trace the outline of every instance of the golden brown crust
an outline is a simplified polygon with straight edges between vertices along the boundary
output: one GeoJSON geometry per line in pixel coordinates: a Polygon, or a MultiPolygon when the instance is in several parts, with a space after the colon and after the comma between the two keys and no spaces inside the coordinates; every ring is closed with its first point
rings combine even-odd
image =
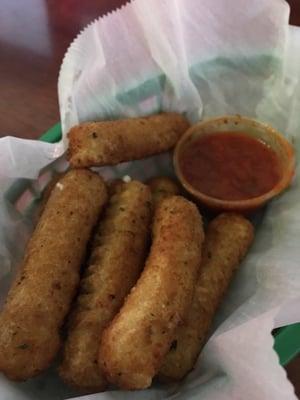
{"type": "Polygon", "coordinates": [[[48,367],[58,351],[60,344],[59,330],[68,311],[78,284],[80,267],[91,231],[106,200],[106,189],[101,177],[87,170],[72,170],[62,177],[53,189],[38,223],[29,242],[25,253],[21,270],[8,295],[4,309],[0,316],[0,370],[12,380],[25,380],[36,375],[48,367]]]}
{"type": "Polygon", "coordinates": [[[104,332],[102,337],[98,361],[102,366],[109,381],[125,389],[141,389],[150,386],[153,377],[158,370],[163,359],[167,352],[174,337],[176,328],[183,318],[191,301],[196,277],[201,260],[201,250],[203,238],[202,219],[195,205],[180,196],[172,196],[162,201],[156,211],[153,226],[153,243],[144,270],[136,285],[131,291],[119,313],[104,332]]]}
{"type": "Polygon", "coordinates": [[[38,215],[37,217],[40,217],[42,214],[49,198],[51,193],[57,182],[61,179],[64,174],[62,173],[56,173],[58,174],[54,175],[50,181],[44,189],[39,206],[38,215]]]}
{"type": "Polygon", "coordinates": [[[203,258],[199,275],[195,290],[193,301],[184,324],[178,329],[177,334],[170,351],[167,355],[161,368],[158,376],[163,380],[180,380],[192,369],[203,346],[207,337],[216,310],[226,291],[234,272],[246,254],[252,242],[254,233],[252,224],[244,217],[236,214],[228,213],[224,213],[217,217],[209,224],[203,248],[203,258]]]}
{"type": "Polygon", "coordinates": [[[173,195],[179,195],[180,193],[180,188],[176,181],[168,177],[160,176],[162,177],[156,177],[151,179],[147,181],[147,183],[150,188],[152,192],[153,200],[155,208],[163,199],[164,199],[173,195]]]}
{"type": "Polygon", "coordinates": [[[137,181],[128,182],[110,186],[110,190],[114,191],[107,208],[103,220],[98,226],[88,267],[80,284],[80,293],[74,310],[71,317],[67,340],[65,344],[63,361],[60,367],[59,372],[64,381],[82,392],[88,393],[105,390],[107,382],[97,363],[98,352],[102,331],[120,309],[125,297],[135,283],[144,264],[149,236],[152,210],[151,193],[147,186],[137,181]]]}
{"type": "Polygon", "coordinates": [[[186,131],[189,126],[188,122],[182,115],[174,113],[163,113],[147,117],[137,118],[131,118],[120,120],[111,121],[89,122],[78,125],[72,128],[68,134],[69,142],[68,158],[72,167],[87,167],[94,166],[115,165],[121,162],[140,159],[169,150],[175,145],[182,134],[186,131]]]}
{"type": "Polygon", "coordinates": [[[118,178],[119,179],[114,179],[110,181],[107,182],[108,192],[109,196],[111,196],[121,191],[122,191],[123,186],[125,183],[123,180],[118,178]]]}

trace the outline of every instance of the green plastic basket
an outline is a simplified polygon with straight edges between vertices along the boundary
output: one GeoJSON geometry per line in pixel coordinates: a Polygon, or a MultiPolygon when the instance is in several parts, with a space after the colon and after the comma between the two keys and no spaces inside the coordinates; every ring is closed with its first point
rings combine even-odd
{"type": "MultiPolygon", "coordinates": [[[[274,347],[279,357],[280,364],[284,366],[286,365],[294,358],[300,353],[300,323],[297,323],[280,328],[273,331],[274,339],[274,347]]],[[[60,123],[57,123],[40,137],[40,140],[51,143],[55,143],[61,139],[61,127],[60,123]]]]}

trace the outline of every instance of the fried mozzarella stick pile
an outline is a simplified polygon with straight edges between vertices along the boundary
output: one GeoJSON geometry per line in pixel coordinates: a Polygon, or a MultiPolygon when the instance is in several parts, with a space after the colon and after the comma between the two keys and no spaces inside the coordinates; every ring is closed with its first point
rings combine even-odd
{"type": "Polygon", "coordinates": [[[140,159],[169,150],[174,147],[180,137],[189,128],[189,123],[182,115],[175,113],[162,113],[147,117],[133,118],[110,121],[91,122],[83,123],[72,128],[68,134],[69,142],[69,149],[68,156],[71,166],[76,167],[103,166],[106,165],[115,165],[121,162],[140,159]]]}
{"type": "Polygon", "coordinates": [[[246,254],[252,242],[254,233],[252,224],[245,218],[239,214],[224,213],[217,217],[209,224],[203,248],[203,259],[198,279],[195,290],[193,301],[184,323],[178,330],[176,336],[160,370],[159,377],[164,380],[181,380],[193,367],[204,344],[211,326],[214,315],[226,291],[234,273],[239,264],[246,254]]]}
{"type": "Polygon", "coordinates": [[[162,201],[156,211],[152,230],[153,234],[153,243],[144,269],[137,283],[131,291],[120,311],[105,331],[102,336],[98,361],[102,367],[109,381],[125,389],[140,389],[149,387],[175,337],[176,329],[183,319],[192,300],[195,282],[201,261],[201,249],[204,236],[201,217],[196,206],[182,197],[178,196],[172,196],[162,201]]]}
{"type": "Polygon", "coordinates": [[[120,309],[125,297],[136,282],[144,264],[150,232],[152,205],[151,192],[147,186],[137,181],[132,181],[128,183],[119,182],[113,183],[110,188],[112,194],[103,219],[98,226],[91,255],[86,272],[80,284],[80,292],[75,309],[71,316],[67,340],[65,345],[63,360],[59,370],[60,374],[64,381],[79,390],[85,392],[94,392],[104,390],[106,385],[106,380],[98,365],[97,359],[101,335],[106,326],[120,309]]]}
{"type": "Polygon", "coordinates": [[[177,185],[175,181],[168,177],[162,177],[164,176],[160,177],[151,178],[147,183],[150,188],[152,192],[154,206],[157,207],[162,200],[173,195],[177,195],[180,193],[180,189],[178,185],[177,185]]]}
{"type": "Polygon", "coordinates": [[[68,172],[57,182],[50,195],[46,205],[27,247],[20,271],[8,295],[4,309],[0,315],[0,370],[9,378],[15,380],[25,380],[36,375],[48,367],[55,356],[60,346],[60,330],[78,285],[80,268],[92,229],[96,222],[107,197],[105,185],[99,176],[89,171],[79,169],[68,172]]]}

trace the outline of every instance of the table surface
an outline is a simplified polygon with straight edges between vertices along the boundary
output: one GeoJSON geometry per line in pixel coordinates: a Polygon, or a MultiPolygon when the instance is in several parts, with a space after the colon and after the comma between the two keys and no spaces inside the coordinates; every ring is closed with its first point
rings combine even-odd
{"type": "MultiPolygon", "coordinates": [[[[12,135],[24,138],[37,138],[45,131],[59,120],[57,93],[57,80],[62,58],[70,43],[81,29],[96,18],[126,3],[126,0],[91,0],[84,2],[80,0],[0,0],[0,108],[1,112],[0,125],[0,136],[12,135]]],[[[287,367],[288,376],[296,387],[296,392],[300,397],[300,356],[287,367]]],[[[291,24],[300,26],[300,0],[288,0],[291,7],[291,24]]]]}

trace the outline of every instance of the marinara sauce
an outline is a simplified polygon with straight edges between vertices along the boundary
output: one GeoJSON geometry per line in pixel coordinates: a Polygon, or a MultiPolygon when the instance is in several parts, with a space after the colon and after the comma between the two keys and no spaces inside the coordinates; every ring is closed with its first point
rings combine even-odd
{"type": "Polygon", "coordinates": [[[222,133],[214,133],[202,136],[186,145],[179,158],[179,166],[185,178],[194,188],[207,195],[222,200],[242,200],[254,198],[264,194],[272,189],[279,181],[282,175],[282,172],[279,160],[275,152],[267,145],[263,142],[259,140],[242,133],[234,132],[226,132],[222,133]]]}

